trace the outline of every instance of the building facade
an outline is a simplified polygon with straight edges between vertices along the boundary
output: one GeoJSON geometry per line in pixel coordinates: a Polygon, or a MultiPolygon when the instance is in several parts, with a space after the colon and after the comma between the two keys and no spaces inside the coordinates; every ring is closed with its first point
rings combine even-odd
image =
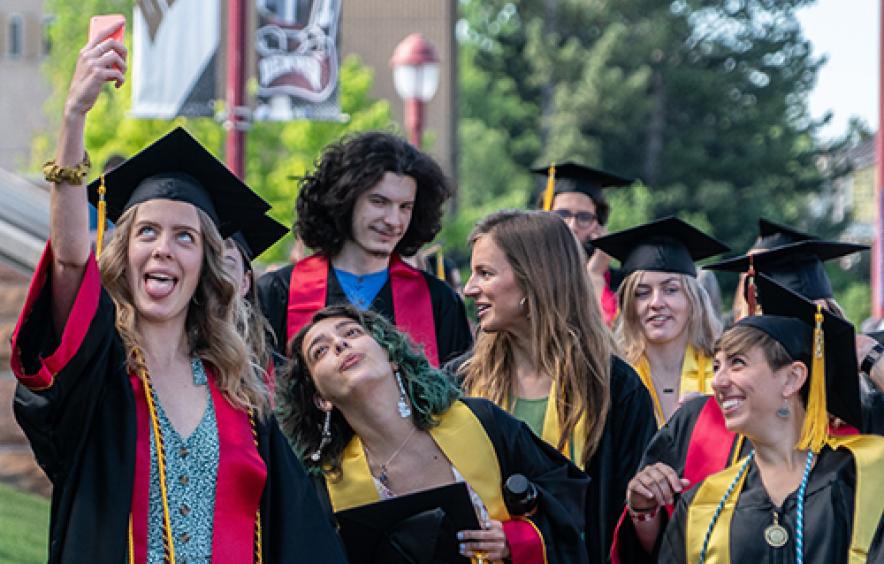
{"type": "Polygon", "coordinates": [[[0,130],[4,131],[0,139],[0,168],[12,170],[23,170],[29,163],[32,138],[46,127],[46,120],[44,116],[44,105],[49,93],[49,87],[41,72],[41,62],[50,49],[45,32],[51,19],[43,13],[43,0],[4,0],[0,5],[0,82],[2,89],[0,96],[0,130]]]}

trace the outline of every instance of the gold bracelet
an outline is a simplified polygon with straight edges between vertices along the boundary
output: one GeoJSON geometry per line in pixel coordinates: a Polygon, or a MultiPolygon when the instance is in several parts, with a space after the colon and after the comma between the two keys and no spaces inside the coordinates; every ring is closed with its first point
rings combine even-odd
{"type": "Polygon", "coordinates": [[[72,167],[63,167],[57,164],[55,160],[46,161],[42,168],[43,174],[46,181],[58,184],[63,183],[67,183],[73,185],[82,185],[91,168],[91,163],[87,151],[82,161],[78,164],[72,167]]]}

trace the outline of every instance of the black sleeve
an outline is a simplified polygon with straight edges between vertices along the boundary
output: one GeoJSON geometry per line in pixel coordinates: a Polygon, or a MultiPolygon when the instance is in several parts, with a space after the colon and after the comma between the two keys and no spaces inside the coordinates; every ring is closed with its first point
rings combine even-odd
{"type": "Polygon", "coordinates": [[[588,477],[552,447],[539,438],[523,423],[517,420],[487,400],[469,398],[464,400],[481,422],[495,447],[504,481],[510,476],[517,473],[525,475],[540,491],[540,501],[536,513],[529,518],[542,534],[549,564],[579,563],[588,561],[583,536],[585,509],[584,503],[588,477]]]}
{"type": "Polygon", "coordinates": [[[621,359],[615,356],[612,360],[611,383],[611,403],[602,439],[596,452],[588,462],[586,470],[594,482],[590,485],[587,503],[587,521],[593,523],[591,534],[586,535],[591,558],[608,560],[618,522],[625,506],[626,489],[629,481],[638,469],[641,458],[646,446],[657,429],[650,397],[646,389],[633,369],[621,359]]]}
{"type": "Polygon", "coordinates": [[[287,311],[289,298],[290,282],[293,266],[290,265],[275,271],[266,273],[259,278],[256,283],[256,290],[260,307],[272,330],[272,341],[275,345],[275,349],[277,353],[284,356],[287,342],[287,311]]]}
{"type": "MultiPolygon", "coordinates": [[[[700,412],[709,398],[705,395],[691,400],[676,411],[665,425],[656,432],[651,439],[636,470],[629,477],[629,481],[640,470],[649,465],[661,462],[673,468],[679,476],[683,475],[687,451],[694,425],[700,412]]],[[[652,555],[645,553],[639,542],[631,519],[624,514],[620,527],[617,529],[615,546],[619,562],[635,564],[655,561],[652,555]]],[[[660,514],[662,519],[661,532],[665,529],[668,519],[665,511],[660,514]]]]}
{"type": "Polygon", "coordinates": [[[263,551],[265,562],[298,562],[347,563],[340,539],[335,530],[330,512],[323,510],[312,482],[295,456],[278,427],[275,418],[271,417],[259,425],[259,448],[268,468],[268,474],[261,502],[261,519],[264,532],[263,551]]]}
{"type": "Polygon", "coordinates": [[[460,297],[445,283],[427,273],[422,273],[428,285],[432,300],[438,353],[440,365],[444,365],[448,361],[468,351],[472,346],[473,340],[466,314],[465,307],[460,297]]]}
{"type": "Polygon", "coordinates": [[[56,333],[52,319],[51,292],[48,259],[39,266],[12,342],[12,367],[18,381],[13,408],[16,419],[28,438],[38,462],[52,482],[56,482],[68,471],[94,417],[96,408],[105,391],[108,378],[113,377],[115,364],[125,362],[116,346],[118,339],[114,326],[114,306],[100,285],[97,266],[92,260],[87,268],[70,314],[61,334],[56,333]]]}
{"type": "Polygon", "coordinates": [[[687,508],[696,491],[696,487],[682,495],[677,504],[674,512],[662,536],[659,546],[659,552],[656,562],[678,564],[686,563],[686,536],[685,538],[687,508]]]}

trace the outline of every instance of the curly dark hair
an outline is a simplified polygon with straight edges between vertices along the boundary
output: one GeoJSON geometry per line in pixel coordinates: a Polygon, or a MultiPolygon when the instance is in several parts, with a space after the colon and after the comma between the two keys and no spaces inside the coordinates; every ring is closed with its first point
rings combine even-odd
{"type": "Polygon", "coordinates": [[[314,402],[318,393],[302,352],[304,338],[313,325],[325,319],[340,317],[352,319],[361,325],[388,354],[391,361],[396,363],[412,407],[413,422],[422,431],[438,425],[438,416],[445,412],[461,394],[454,380],[441,370],[432,367],[420,349],[409,337],[380,315],[370,311],[361,311],[350,305],[335,305],[319,310],[291,341],[292,361],[279,373],[276,390],[276,415],[281,429],[308,472],[315,474],[325,473],[334,479],[341,478],[341,462],[343,451],[355,433],[338,409],[333,407],[331,419],[331,441],[322,451],[320,460],[314,461],[309,456],[319,448],[325,413],[317,408],[314,402]]]}
{"type": "Polygon", "coordinates": [[[329,256],[335,256],[351,236],[352,214],[357,198],[378,183],[386,172],[413,178],[417,186],[416,198],[409,227],[395,248],[397,253],[408,256],[417,252],[422,245],[432,240],[440,229],[444,203],[452,194],[451,184],[437,163],[429,156],[395,135],[384,132],[367,132],[345,138],[327,147],[316,164],[316,170],[300,179],[296,208],[297,217],[293,229],[308,247],[329,256]]]}

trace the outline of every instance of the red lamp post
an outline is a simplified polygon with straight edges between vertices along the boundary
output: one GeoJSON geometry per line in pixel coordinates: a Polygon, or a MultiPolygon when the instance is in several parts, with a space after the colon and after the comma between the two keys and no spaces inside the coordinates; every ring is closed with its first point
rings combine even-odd
{"type": "Polygon", "coordinates": [[[390,64],[393,69],[394,85],[398,94],[405,102],[404,120],[410,142],[417,147],[421,148],[421,140],[424,124],[424,110],[426,103],[430,101],[437,91],[439,83],[439,59],[435,47],[420,34],[414,33],[402,40],[395,49],[390,64]]]}

